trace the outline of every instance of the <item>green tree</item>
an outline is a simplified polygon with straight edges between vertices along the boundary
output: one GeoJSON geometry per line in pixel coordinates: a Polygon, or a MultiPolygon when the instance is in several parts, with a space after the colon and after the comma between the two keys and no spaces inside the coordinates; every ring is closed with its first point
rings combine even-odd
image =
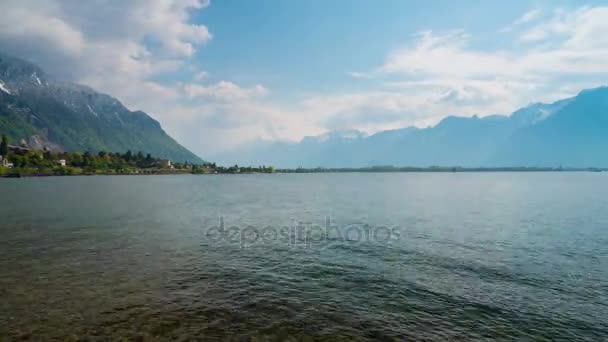
{"type": "Polygon", "coordinates": [[[8,140],[6,136],[3,133],[0,145],[0,155],[2,155],[4,157],[8,156],[8,140]]]}
{"type": "Polygon", "coordinates": [[[128,150],[123,156],[122,158],[127,162],[129,162],[134,158],[132,158],[133,156],[131,150],[128,150]]]}
{"type": "Polygon", "coordinates": [[[87,167],[91,166],[92,160],[91,152],[87,151],[83,154],[83,158],[82,165],[83,167],[87,167]]]}
{"type": "Polygon", "coordinates": [[[78,152],[73,152],[75,153],[72,153],[69,159],[70,161],[74,166],[79,167],[83,166],[83,156],[82,154],[78,152]]]}
{"type": "Polygon", "coordinates": [[[29,162],[28,157],[24,155],[24,156],[13,154],[15,155],[11,155],[11,160],[14,164],[15,167],[20,168],[24,168],[28,166],[29,162]]]}

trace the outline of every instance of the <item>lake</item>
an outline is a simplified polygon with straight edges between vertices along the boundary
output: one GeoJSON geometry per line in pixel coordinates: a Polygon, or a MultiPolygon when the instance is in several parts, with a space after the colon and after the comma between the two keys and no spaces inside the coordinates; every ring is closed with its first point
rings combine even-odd
{"type": "Polygon", "coordinates": [[[0,179],[0,294],[0,334],[6,338],[57,339],[95,338],[106,339],[215,339],[223,337],[273,339],[320,338],[350,340],[470,340],[555,339],[599,341],[608,337],[608,173],[363,173],[175,176],[109,176],[0,179]]]}

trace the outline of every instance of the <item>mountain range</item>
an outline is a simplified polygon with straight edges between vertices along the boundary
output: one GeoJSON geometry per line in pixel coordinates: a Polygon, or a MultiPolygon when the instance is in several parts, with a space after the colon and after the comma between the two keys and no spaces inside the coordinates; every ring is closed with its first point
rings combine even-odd
{"type": "Polygon", "coordinates": [[[46,148],[56,151],[105,151],[112,152],[141,151],[157,157],[183,162],[203,163],[200,158],[178,143],[166,133],[158,122],[142,111],[130,111],[116,99],[108,95],[97,92],[89,87],[73,83],[60,81],[49,76],[39,67],[24,60],[0,54],[0,133],[6,134],[13,143],[25,142],[29,147],[39,149],[46,148]]]}
{"type": "Polygon", "coordinates": [[[307,167],[362,167],[384,165],[425,167],[432,166],[493,167],[525,166],[536,167],[608,167],[608,87],[582,90],[578,95],[549,104],[535,103],[514,112],[510,115],[499,115],[464,117],[448,116],[434,126],[425,128],[408,127],[401,129],[379,132],[369,136],[357,131],[344,131],[330,132],[320,136],[307,137],[299,142],[257,142],[217,157],[219,162],[229,164],[263,164],[286,168],[307,167]]]}
{"type": "MultiPolygon", "coordinates": [[[[214,159],[221,164],[264,165],[287,168],[306,167],[361,167],[385,165],[401,166],[528,167],[608,167],[608,86],[580,91],[578,95],[549,104],[535,103],[507,115],[474,116],[470,117],[448,116],[435,125],[427,128],[409,127],[367,135],[355,130],[329,132],[320,136],[306,137],[298,142],[266,141],[252,142],[233,151],[217,155],[214,159]]],[[[33,64],[24,60],[0,54],[0,133],[6,134],[13,143],[24,141],[30,147],[39,149],[46,148],[57,151],[108,151],[113,152],[140,151],[175,161],[203,162],[200,158],[179,144],[164,131],[158,122],[142,111],[130,111],[116,99],[85,86],[55,79],[33,64]]]]}

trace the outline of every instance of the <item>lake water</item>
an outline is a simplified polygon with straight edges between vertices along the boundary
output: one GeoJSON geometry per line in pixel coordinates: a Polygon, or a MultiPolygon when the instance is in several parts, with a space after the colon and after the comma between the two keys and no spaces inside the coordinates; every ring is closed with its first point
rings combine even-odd
{"type": "Polygon", "coordinates": [[[190,339],[223,337],[284,339],[301,337],[352,340],[432,340],[557,339],[598,341],[608,339],[608,173],[375,173],[169,176],[115,176],[0,179],[0,333],[3,338],[59,339],[96,338],[190,339]]]}

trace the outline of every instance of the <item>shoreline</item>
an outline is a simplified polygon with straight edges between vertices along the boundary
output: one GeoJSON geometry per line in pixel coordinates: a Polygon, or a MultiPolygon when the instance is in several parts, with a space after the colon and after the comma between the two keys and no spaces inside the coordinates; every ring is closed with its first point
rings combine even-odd
{"type": "Polygon", "coordinates": [[[590,172],[595,173],[604,172],[608,172],[607,168],[564,168],[560,169],[552,168],[455,168],[397,168],[386,170],[380,170],[371,168],[351,169],[306,169],[302,170],[294,169],[279,169],[272,173],[248,172],[197,173],[187,172],[166,172],[148,173],[144,172],[134,173],[85,173],[67,174],[45,173],[9,173],[1,174],[0,178],[31,178],[54,177],[93,176],[156,176],[179,175],[244,175],[267,174],[316,174],[329,173],[333,174],[338,173],[495,173],[499,172],[510,173],[523,173],[546,172],[554,173],[565,172],[590,172]]]}

